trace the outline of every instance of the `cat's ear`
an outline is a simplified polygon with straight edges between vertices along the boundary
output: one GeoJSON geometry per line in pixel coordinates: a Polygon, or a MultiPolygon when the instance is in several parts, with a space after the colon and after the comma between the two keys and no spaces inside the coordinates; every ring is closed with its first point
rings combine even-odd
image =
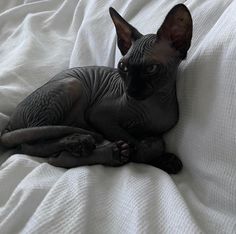
{"type": "Polygon", "coordinates": [[[137,31],[139,30],[136,29],[122,18],[118,13],[116,13],[118,12],[111,7],[109,9],[110,14],[116,29],[117,36],[117,40],[118,46],[123,56],[124,55],[127,53],[131,46],[133,41],[137,40],[138,38],[142,37],[142,34],[137,31]]]}
{"type": "Polygon", "coordinates": [[[192,18],[190,13],[187,7],[183,4],[178,4],[171,9],[167,15],[163,23],[160,28],[157,32],[157,40],[168,40],[175,49],[180,52],[180,55],[181,59],[184,59],[191,44],[192,32],[192,18]]]}

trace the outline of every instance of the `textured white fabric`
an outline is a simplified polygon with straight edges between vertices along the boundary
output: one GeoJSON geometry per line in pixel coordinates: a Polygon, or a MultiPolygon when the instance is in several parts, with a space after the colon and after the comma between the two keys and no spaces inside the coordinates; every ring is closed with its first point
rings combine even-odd
{"type": "MultiPolygon", "coordinates": [[[[109,168],[101,166],[82,167],[69,170],[52,167],[42,159],[21,155],[14,155],[4,162],[0,169],[0,233],[8,234],[19,233],[182,233],[236,233],[236,104],[236,75],[236,0],[194,0],[182,1],[152,0],[148,1],[138,0],[30,0],[9,0],[0,2],[0,127],[2,128],[15,107],[23,98],[58,72],[68,67],[88,65],[103,65],[114,66],[120,57],[115,40],[115,31],[108,13],[108,7],[112,6],[143,33],[155,32],[169,10],[176,4],[182,2],[188,6],[193,16],[194,30],[192,45],[187,58],[181,65],[178,77],[178,95],[180,107],[180,122],[166,137],[168,149],[178,155],[183,160],[184,168],[180,174],[172,177],[158,169],[145,165],[130,164],[119,168],[109,168]]],[[[1,161],[14,152],[2,152],[1,161]]]]}

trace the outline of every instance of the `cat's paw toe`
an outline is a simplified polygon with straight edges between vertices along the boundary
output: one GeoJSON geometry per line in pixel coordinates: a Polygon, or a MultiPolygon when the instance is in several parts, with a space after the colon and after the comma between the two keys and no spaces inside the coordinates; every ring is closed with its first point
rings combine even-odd
{"type": "Polygon", "coordinates": [[[120,153],[120,157],[121,161],[125,163],[129,161],[130,157],[130,148],[129,144],[123,141],[119,141],[116,143],[119,149],[120,153]]]}
{"type": "Polygon", "coordinates": [[[123,165],[128,162],[129,162],[130,158],[130,149],[129,144],[123,141],[120,141],[113,143],[112,151],[112,166],[119,166],[123,165]]]}

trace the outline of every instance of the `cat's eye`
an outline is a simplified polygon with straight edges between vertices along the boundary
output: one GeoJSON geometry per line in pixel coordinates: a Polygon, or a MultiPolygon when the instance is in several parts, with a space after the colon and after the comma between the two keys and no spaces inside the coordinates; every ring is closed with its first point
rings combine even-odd
{"type": "Polygon", "coordinates": [[[155,73],[157,71],[158,67],[158,66],[154,64],[155,65],[150,65],[146,67],[145,72],[149,74],[155,73]]]}
{"type": "Polygon", "coordinates": [[[118,67],[121,71],[126,72],[128,71],[128,68],[124,62],[119,62],[118,67]]]}

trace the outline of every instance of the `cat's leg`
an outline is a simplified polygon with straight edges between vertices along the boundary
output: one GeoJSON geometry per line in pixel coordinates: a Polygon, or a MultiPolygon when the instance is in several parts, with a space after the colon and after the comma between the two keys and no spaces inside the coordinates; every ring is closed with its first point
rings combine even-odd
{"type": "Polygon", "coordinates": [[[66,151],[77,157],[86,156],[92,152],[96,147],[95,143],[95,139],[90,135],[76,133],[60,138],[51,140],[47,140],[38,142],[35,142],[31,144],[22,144],[20,149],[21,153],[28,154],[34,156],[45,157],[49,157],[53,155],[58,155],[61,151],[66,151]]]}
{"type": "Polygon", "coordinates": [[[175,174],[179,172],[182,168],[183,166],[181,161],[178,157],[173,154],[165,152],[165,145],[163,139],[160,137],[151,137],[141,141],[137,146],[136,149],[136,153],[132,156],[131,161],[138,163],[143,163],[151,165],[159,168],[165,171],[170,174],[175,174]]]}
{"type": "Polygon", "coordinates": [[[158,157],[152,162],[149,164],[153,166],[161,169],[169,174],[176,174],[181,171],[181,170],[183,167],[183,165],[181,161],[175,154],[171,153],[164,153],[158,157]]]}
{"type": "Polygon", "coordinates": [[[57,157],[51,157],[48,162],[52,165],[59,167],[70,168],[81,166],[90,165],[100,164],[108,166],[112,166],[114,167],[123,165],[129,162],[130,158],[131,150],[128,144],[123,141],[119,141],[114,143],[109,142],[102,145],[100,145],[90,154],[85,157],[75,157],[70,153],[65,151],[61,152],[59,156],[57,157]]]}

